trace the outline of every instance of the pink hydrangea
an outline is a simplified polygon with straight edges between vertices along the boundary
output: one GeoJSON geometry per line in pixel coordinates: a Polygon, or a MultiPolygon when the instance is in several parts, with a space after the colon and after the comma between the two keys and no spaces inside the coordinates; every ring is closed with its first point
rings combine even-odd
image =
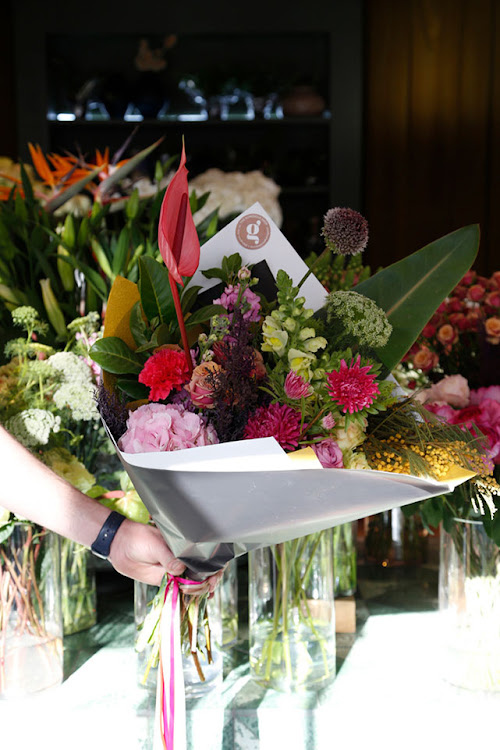
{"type": "Polygon", "coordinates": [[[316,454],[317,457],[324,468],[343,468],[343,456],[342,451],[337,443],[332,439],[326,439],[311,446],[316,454]]]}
{"type": "MultiPolygon", "coordinates": [[[[239,305],[243,311],[243,318],[252,322],[258,322],[260,319],[260,298],[247,287],[242,293],[239,305]]],[[[235,285],[228,285],[219,298],[213,301],[214,304],[218,304],[224,307],[229,313],[233,312],[237,303],[240,292],[240,284],[235,285]]]]}
{"type": "Polygon", "coordinates": [[[266,437],[274,437],[284,450],[293,450],[298,446],[298,442],[301,432],[301,414],[287,405],[275,403],[267,406],[260,406],[249,419],[246,426],[244,434],[244,439],[252,439],[266,437]]]}
{"type": "Polygon", "coordinates": [[[127,453],[157,452],[179,450],[194,447],[204,446],[218,442],[217,434],[212,426],[207,424],[203,418],[178,404],[166,404],[150,403],[142,406],[130,413],[127,422],[127,430],[118,442],[119,448],[127,453]]]}
{"type": "Polygon", "coordinates": [[[300,375],[292,370],[287,375],[284,382],[284,391],[288,398],[296,400],[307,397],[312,394],[312,389],[309,383],[300,375]]]}

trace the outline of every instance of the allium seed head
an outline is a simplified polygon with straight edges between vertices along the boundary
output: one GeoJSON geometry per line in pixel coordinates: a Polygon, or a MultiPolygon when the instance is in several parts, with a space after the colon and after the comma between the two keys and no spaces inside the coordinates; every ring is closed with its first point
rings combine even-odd
{"type": "Polygon", "coordinates": [[[327,247],[334,253],[345,255],[353,255],[362,251],[366,248],[368,241],[368,222],[361,214],[350,208],[337,207],[328,210],[324,218],[324,222],[322,232],[327,247]]]}

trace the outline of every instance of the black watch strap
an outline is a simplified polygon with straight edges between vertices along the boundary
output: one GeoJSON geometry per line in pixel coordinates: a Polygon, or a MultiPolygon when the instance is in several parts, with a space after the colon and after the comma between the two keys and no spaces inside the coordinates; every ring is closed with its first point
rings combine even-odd
{"type": "Polygon", "coordinates": [[[121,524],[125,520],[125,516],[115,511],[112,511],[101,528],[97,537],[91,546],[91,550],[95,556],[106,559],[109,557],[110,547],[117,531],[121,524]]]}

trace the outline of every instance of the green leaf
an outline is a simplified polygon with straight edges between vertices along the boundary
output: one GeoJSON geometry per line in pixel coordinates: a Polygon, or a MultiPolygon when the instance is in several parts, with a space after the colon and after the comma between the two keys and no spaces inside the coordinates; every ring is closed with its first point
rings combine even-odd
{"type": "Polygon", "coordinates": [[[194,327],[194,326],[209,320],[215,315],[222,314],[226,312],[225,308],[220,305],[208,305],[201,308],[188,317],[185,322],[186,325],[186,329],[194,327]]]}
{"type": "Polygon", "coordinates": [[[411,255],[385,268],[356,286],[353,290],[372,299],[385,311],[394,329],[386,346],[376,351],[378,356],[389,371],[396,366],[412,345],[437,308],[459,282],[473,263],[477,253],[479,242],[479,225],[469,225],[447,235],[427,245],[411,255]]]}
{"type": "Polygon", "coordinates": [[[148,399],[149,389],[144,384],[140,383],[136,380],[128,379],[118,379],[116,385],[121,391],[134,400],[148,399]]]}
{"type": "Polygon", "coordinates": [[[100,244],[96,238],[92,238],[91,243],[92,251],[101,269],[106,276],[112,281],[114,281],[115,276],[112,271],[108,257],[105,250],[100,244]]]}
{"type": "Polygon", "coordinates": [[[187,287],[182,294],[181,301],[181,306],[183,314],[186,315],[190,311],[194,304],[198,296],[198,294],[201,288],[200,286],[187,287]]]}
{"type": "Polygon", "coordinates": [[[143,318],[140,302],[137,302],[132,308],[130,315],[129,322],[130,330],[137,346],[143,346],[149,342],[147,335],[147,327],[143,318]]]}
{"type": "Polygon", "coordinates": [[[95,342],[89,352],[92,359],[104,370],[112,374],[139,374],[143,368],[143,362],[135,353],[131,351],[124,341],[117,337],[106,337],[95,342]]]}
{"type": "Polygon", "coordinates": [[[123,275],[123,270],[126,264],[130,246],[130,234],[128,228],[124,227],[120,232],[116,246],[113,252],[112,265],[112,269],[114,276],[119,274],[123,275]]]}
{"type": "Polygon", "coordinates": [[[108,294],[108,289],[105,281],[95,270],[81,261],[77,260],[71,256],[64,256],[63,260],[71,264],[75,268],[81,271],[84,275],[87,282],[99,296],[103,300],[107,300],[108,294]]]}
{"type": "Polygon", "coordinates": [[[143,311],[150,322],[155,316],[163,323],[167,323],[175,318],[175,309],[169,282],[169,276],[166,267],[147,255],[139,258],[139,283],[138,285],[143,311]]]}
{"type": "Polygon", "coordinates": [[[20,165],[20,170],[23,189],[26,203],[32,207],[35,201],[31,182],[28,176],[24,166],[21,162],[20,165]]]}
{"type": "Polygon", "coordinates": [[[2,525],[0,528],[0,544],[6,540],[11,534],[14,529],[15,525],[13,521],[11,521],[6,524],[2,525]]]}

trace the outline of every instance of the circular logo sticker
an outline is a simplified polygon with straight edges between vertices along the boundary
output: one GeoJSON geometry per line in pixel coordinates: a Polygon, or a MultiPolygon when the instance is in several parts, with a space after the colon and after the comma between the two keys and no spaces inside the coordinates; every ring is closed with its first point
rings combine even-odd
{"type": "Polygon", "coordinates": [[[271,232],[271,228],[269,222],[262,216],[258,214],[248,214],[239,221],[236,227],[236,237],[239,243],[244,247],[248,249],[259,249],[268,242],[271,232]]]}

